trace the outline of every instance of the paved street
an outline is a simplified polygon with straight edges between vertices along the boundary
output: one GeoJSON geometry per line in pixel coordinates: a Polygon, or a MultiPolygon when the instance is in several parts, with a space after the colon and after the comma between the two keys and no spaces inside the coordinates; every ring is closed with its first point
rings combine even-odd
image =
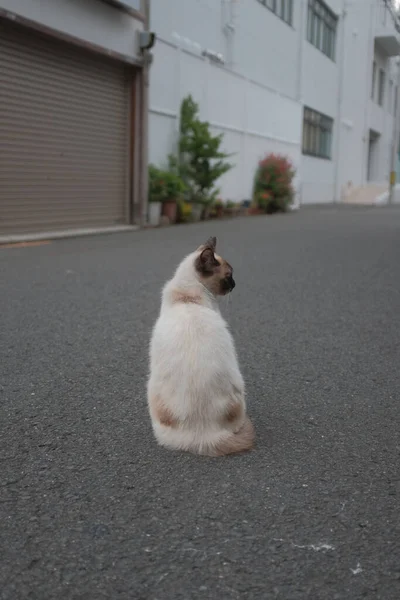
{"type": "Polygon", "coordinates": [[[0,600],[195,600],[200,599],[359,600],[398,600],[400,593],[400,208],[321,207],[277,217],[254,217],[132,233],[60,241],[38,247],[0,249],[0,487],[0,600]],[[183,256],[213,234],[218,235],[220,253],[234,266],[237,287],[222,308],[231,325],[247,386],[249,411],[257,430],[257,448],[250,454],[216,460],[168,452],[155,445],[146,408],[147,347],[151,328],[159,308],[159,289],[183,256]]]}

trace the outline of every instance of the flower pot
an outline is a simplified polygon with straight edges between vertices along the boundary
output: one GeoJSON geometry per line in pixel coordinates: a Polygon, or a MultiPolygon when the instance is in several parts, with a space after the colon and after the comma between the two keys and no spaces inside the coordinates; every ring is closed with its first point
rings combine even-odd
{"type": "Polygon", "coordinates": [[[180,223],[185,223],[191,220],[192,206],[190,203],[186,202],[181,202],[178,207],[178,211],[177,216],[179,224],[180,223]]]}
{"type": "Polygon", "coordinates": [[[257,207],[251,207],[247,210],[249,211],[248,214],[251,215],[259,215],[264,214],[265,211],[264,211],[257,207]]]}
{"type": "Polygon", "coordinates": [[[223,206],[220,206],[216,207],[216,214],[217,218],[222,218],[224,214],[224,208],[223,206]]]}
{"type": "Polygon", "coordinates": [[[201,204],[193,204],[192,207],[192,213],[191,213],[193,222],[194,221],[200,221],[203,210],[203,205],[201,204]]]}
{"type": "Polygon", "coordinates": [[[211,218],[211,209],[210,205],[206,205],[203,212],[202,217],[203,220],[207,220],[211,218]]]}
{"type": "Polygon", "coordinates": [[[162,207],[161,202],[149,202],[148,207],[148,221],[151,226],[159,226],[160,222],[161,213],[161,209],[162,207]]]}
{"type": "Polygon", "coordinates": [[[162,207],[162,215],[168,218],[170,224],[175,223],[177,218],[177,202],[174,200],[167,200],[169,201],[164,201],[162,207]]]}

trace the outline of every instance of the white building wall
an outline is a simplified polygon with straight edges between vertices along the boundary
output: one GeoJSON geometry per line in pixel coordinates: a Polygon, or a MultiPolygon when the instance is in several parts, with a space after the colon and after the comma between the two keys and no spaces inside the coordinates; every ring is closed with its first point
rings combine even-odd
{"type": "Polygon", "coordinates": [[[255,0],[152,0],[151,27],[157,34],[151,77],[150,100],[150,160],[158,164],[165,163],[167,155],[177,147],[179,104],[189,92],[200,105],[201,117],[209,121],[214,131],[224,133],[224,149],[235,154],[231,160],[237,165],[221,179],[221,196],[225,199],[241,200],[251,196],[253,175],[259,158],[271,151],[284,153],[292,159],[297,170],[296,187],[302,203],[325,203],[341,200],[346,189],[366,184],[370,129],[377,129],[380,134],[375,169],[377,181],[387,181],[393,125],[393,118],[388,99],[390,78],[395,78],[393,59],[387,60],[375,46],[375,36],[383,30],[394,32],[393,22],[381,8],[382,0],[325,0],[325,4],[338,16],[335,61],[329,58],[306,40],[308,0],[294,0],[293,27],[289,26],[255,0]],[[301,149],[303,110],[305,105],[334,119],[331,161],[303,155],[301,149]],[[387,69],[384,107],[379,107],[371,98],[372,62],[374,58],[387,69]],[[215,66],[200,55],[206,49],[221,53],[227,62],[224,66],[215,66]],[[234,33],[228,34],[225,28],[229,22],[234,26],[234,33]]]}
{"type": "Polygon", "coordinates": [[[340,162],[340,183],[343,190],[350,185],[355,187],[365,185],[368,179],[368,166],[369,134],[371,129],[379,135],[371,174],[371,181],[379,183],[388,181],[390,165],[390,156],[394,123],[394,96],[397,83],[397,70],[395,58],[387,58],[375,43],[375,35],[382,32],[382,27],[388,31],[394,31],[393,23],[388,12],[380,1],[368,0],[365,4],[360,2],[348,2],[345,26],[345,50],[342,122],[342,132],[341,153],[343,158],[340,162]],[[384,102],[382,108],[378,103],[378,84],[380,67],[385,70],[384,102]],[[375,87],[372,100],[372,75],[374,59],[377,66],[376,70],[375,87]]]}
{"type": "MultiPolygon", "coordinates": [[[[301,200],[302,204],[326,203],[333,202],[335,195],[335,187],[337,143],[338,91],[339,85],[342,31],[342,22],[341,17],[343,0],[332,0],[324,3],[338,18],[335,61],[328,57],[308,41],[306,36],[307,16],[307,9],[303,15],[304,20],[302,84],[302,100],[304,105],[334,119],[332,142],[332,160],[325,159],[302,155],[302,177],[301,200]]],[[[303,4],[308,5],[307,0],[303,4]]]]}
{"type": "Polygon", "coordinates": [[[302,107],[297,98],[297,57],[298,41],[296,31],[254,0],[250,2],[238,1],[230,14],[230,2],[223,0],[175,0],[173,7],[162,0],[153,0],[151,22],[158,39],[154,52],[154,61],[151,71],[150,100],[150,161],[159,164],[165,164],[167,155],[177,147],[179,109],[182,99],[190,93],[199,104],[201,118],[209,121],[215,133],[224,133],[224,150],[235,155],[230,159],[236,166],[219,181],[223,198],[238,201],[251,197],[253,178],[258,161],[268,152],[281,152],[291,158],[300,178],[301,160],[301,131],[302,107]],[[200,55],[204,49],[222,53],[227,62],[225,66],[216,66],[200,55]],[[231,39],[223,30],[231,17],[236,29],[231,39]]]}
{"type": "Polygon", "coordinates": [[[340,166],[339,173],[341,190],[349,186],[357,187],[363,184],[366,178],[368,142],[368,128],[372,73],[373,52],[374,44],[373,18],[374,4],[369,0],[365,3],[355,2],[346,4],[346,9],[344,33],[344,43],[345,53],[343,65],[343,95],[341,131],[340,166]]]}

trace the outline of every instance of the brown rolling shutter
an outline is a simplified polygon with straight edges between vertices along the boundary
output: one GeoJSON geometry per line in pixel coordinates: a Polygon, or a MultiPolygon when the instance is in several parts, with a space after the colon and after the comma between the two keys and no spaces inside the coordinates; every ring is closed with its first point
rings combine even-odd
{"type": "Polygon", "coordinates": [[[129,71],[124,65],[67,44],[36,35],[27,30],[0,22],[0,236],[16,233],[49,231],[70,228],[105,226],[126,223],[128,218],[129,186],[128,166],[129,156],[129,71]]]}

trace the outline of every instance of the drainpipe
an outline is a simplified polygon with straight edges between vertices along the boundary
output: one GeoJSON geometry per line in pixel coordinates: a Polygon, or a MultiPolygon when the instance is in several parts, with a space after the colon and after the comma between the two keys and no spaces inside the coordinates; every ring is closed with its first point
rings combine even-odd
{"type": "Polygon", "coordinates": [[[180,121],[181,115],[181,110],[182,94],[181,90],[182,70],[182,49],[181,44],[179,39],[177,49],[177,66],[176,83],[177,103],[175,124],[176,136],[176,155],[180,163],[180,131],[181,125],[180,121]]]}
{"type": "MultiPolygon", "coordinates": [[[[144,61],[142,71],[141,102],[140,118],[141,122],[141,152],[140,187],[140,213],[139,217],[140,221],[140,227],[146,226],[147,218],[148,196],[148,173],[149,143],[148,139],[149,131],[149,73],[152,56],[148,49],[143,49],[143,55],[144,61]]],[[[144,11],[144,31],[149,31],[150,23],[150,0],[142,0],[144,11]]]]}
{"type": "Polygon", "coordinates": [[[371,97],[371,76],[374,57],[374,38],[376,22],[376,0],[370,0],[370,19],[368,58],[367,66],[368,70],[366,80],[366,97],[364,116],[363,157],[361,175],[361,185],[365,185],[367,180],[369,153],[369,120],[371,97]]]}
{"type": "Polygon", "coordinates": [[[296,99],[301,106],[300,127],[300,159],[299,164],[297,167],[298,183],[297,188],[297,199],[294,208],[299,208],[302,203],[303,189],[302,172],[301,168],[302,164],[302,142],[303,120],[303,108],[304,104],[303,99],[303,74],[304,52],[304,46],[306,42],[306,32],[305,28],[306,20],[306,10],[307,0],[300,0],[302,1],[298,4],[300,13],[299,20],[298,42],[297,59],[297,68],[296,91],[296,99]]]}
{"type": "Polygon", "coordinates": [[[341,199],[340,186],[340,161],[341,151],[340,153],[342,126],[343,89],[345,61],[345,28],[347,12],[347,1],[344,0],[342,15],[342,23],[340,45],[339,69],[338,80],[337,116],[336,143],[336,147],[335,152],[336,156],[335,175],[334,202],[339,202],[341,199]]]}
{"type": "Polygon", "coordinates": [[[394,200],[394,188],[396,181],[396,163],[398,154],[399,140],[399,128],[400,124],[399,115],[399,99],[400,77],[400,57],[397,57],[396,61],[397,65],[397,87],[396,110],[394,117],[393,138],[392,142],[391,163],[391,167],[389,189],[388,203],[392,204],[394,200]]]}
{"type": "Polygon", "coordinates": [[[300,16],[299,23],[300,23],[298,35],[297,69],[296,92],[296,98],[299,103],[303,104],[303,92],[302,88],[303,78],[303,53],[305,34],[305,30],[304,26],[305,22],[305,10],[306,0],[304,0],[299,3],[300,16]]]}
{"type": "Polygon", "coordinates": [[[223,30],[227,39],[227,49],[228,63],[231,69],[233,69],[235,65],[235,45],[234,41],[236,29],[237,17],[237,4],[238,0],[221,0],[221,7],[223,23],[223,30]]]}

